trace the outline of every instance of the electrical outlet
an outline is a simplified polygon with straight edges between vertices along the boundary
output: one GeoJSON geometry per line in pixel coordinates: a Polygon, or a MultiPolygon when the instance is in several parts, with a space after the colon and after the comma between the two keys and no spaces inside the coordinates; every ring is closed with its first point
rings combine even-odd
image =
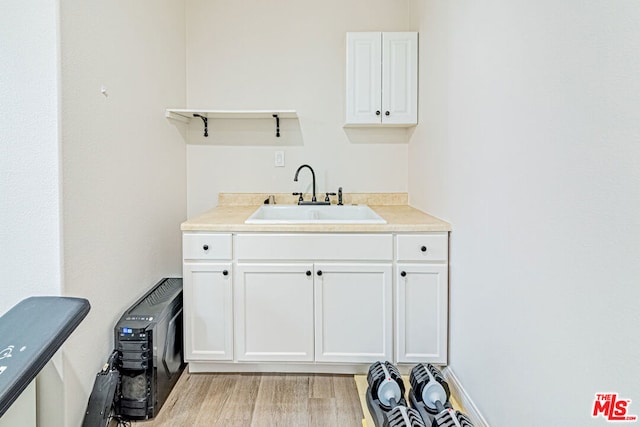
{"type": "Polygon", "coordinates": [[[277,167],[284,167],[285,165],[285,158],[284,151],[276,151],[274,155],[274,166],[277,167]]]}

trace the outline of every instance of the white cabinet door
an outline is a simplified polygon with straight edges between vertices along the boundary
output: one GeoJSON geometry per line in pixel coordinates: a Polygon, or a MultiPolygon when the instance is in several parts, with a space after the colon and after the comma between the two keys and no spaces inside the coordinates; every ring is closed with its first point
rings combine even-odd
{"type": "Polygon", "coordinates": [[[402,126],[417,125],[417,98],[418,34],[414,32],[357,32],[347,34],[346,123],[353,125],[367,125],[384,124],[402,126]]]}
{"type": "Polygon", "coordinates": [[[379,124],[381,120],[381,86],[382,82],[381,73],[382,48],[380,32],[359,32],[357,33],[347,33],[347,67],[346,86],[347,90],[346,99],[347,106],[346,111],[346,122],[356,124],[379,124]]]}
{"type": "Polygon", "coordinates": [[[379,360],[392,360],[392,264],[370,264],[316,263],[315,271],[315,360],[323,362],[373,362],[379,360]]]}
{"type": "Polygon", "coordinates": [[[312,263],[300,264],[270,264],[265,263],[255,264],[237,264],[235,286],[236,338],[237,360],[242,361],[313,361],[313,267],[312,263]]]}
{"type": "Polygon", "coordinates": [[[185,360],[189,361],[198,360],[233,360],[233,328],[231,263],[185,263],[183,270],[184,341],[185,351],[185,360]]]}
{"type": "Polygon", "coordinates": [[[382,38],[382,122],[388,124],[417,124],[417,42],[417,32],[383,32],[382,38]]]}
{"type": "Polygon", "coordinates": [[[422,362],[447,364],[448,280],[448,270],[445,264],[426,265],[406,264],[397,264],[396,279],[397,287],[396,310],[396,339],[397,347],[396,352],[397,362],[415,363],[422,362]]]}

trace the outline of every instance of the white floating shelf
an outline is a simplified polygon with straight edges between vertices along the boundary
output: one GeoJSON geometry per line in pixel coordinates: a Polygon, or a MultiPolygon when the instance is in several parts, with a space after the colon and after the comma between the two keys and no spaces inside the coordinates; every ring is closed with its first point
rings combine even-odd
{"type": "Polygon", "coordinates": [[[277,115],[281,119],[294,119],[298,117],[296,110],[215,110],[193,109],[167,109],[165,115],[168,118],[184,121],[190,121],[195,113],[205,117],[215,119],[273,119],[274,114],[277,115]]]}
{"type": "Polygon", "coordinates": [[[295,119],[298,117],[295,110],[209,110],[187,109],[166,109],[165,117],[185,123],[189,123],[194,118],[198,118],[202,120],[204,125],[204,136],[208,137],[208,119],[266,119],[275,120],[275,136],[280,138],[280,119],[295,119]]]}

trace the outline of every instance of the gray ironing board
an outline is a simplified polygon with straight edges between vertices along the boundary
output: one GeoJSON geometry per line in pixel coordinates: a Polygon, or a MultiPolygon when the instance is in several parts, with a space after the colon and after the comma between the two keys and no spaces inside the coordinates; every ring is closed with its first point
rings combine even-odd
{"type": "Polygon", "coordinates": [[[0,418],[4,414],[86,316],[90,309],[90,304],[86,299],[66,297],[31,297],[22,301],[12,308],[0,318],[0,418]]]}

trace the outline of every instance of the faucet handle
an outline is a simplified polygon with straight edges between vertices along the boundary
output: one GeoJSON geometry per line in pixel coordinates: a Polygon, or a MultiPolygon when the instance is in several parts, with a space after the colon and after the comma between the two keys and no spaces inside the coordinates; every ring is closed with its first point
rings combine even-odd
{"type": "Polygon", "coordinates": [[[338,192],[338,205],[341,206],[343,205],[343,194],[342,187],[339,187],[338,192]]]}
{"type": "Polygon", "coordinates": [[[301,204],[299,203],[303,202],[303,193],[301,192],[293,192],[292,195],[294,195],[295,197],[295,195],[299,196],[298,200],[298,204],[301,204]]]}
{"type": "Polygon", "coordinates": [[[325,202],[330,202],[330,197],[328,196],[335,196],[336,194],[337,193],[330,192],[326,192],[325,202]]]}

